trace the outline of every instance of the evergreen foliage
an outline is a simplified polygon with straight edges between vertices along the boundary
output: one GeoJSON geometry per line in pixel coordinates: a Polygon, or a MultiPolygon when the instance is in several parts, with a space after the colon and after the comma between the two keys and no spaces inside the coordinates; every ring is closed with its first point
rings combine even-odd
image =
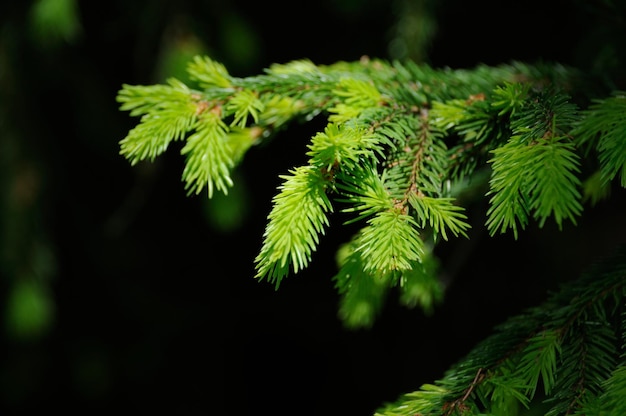
{"type": "MultiPolygon", "coordinates": [[[[510,232],[516,237],[531,221],[542,227],[551,220],[560,228],[566,222],[576,223],[585,203],[605,198],[612,183],[626,186],[625,96],[617,91],[610,97],[587,97],[578,86],[586,81],[577,71],[557,65],[527,65],[516,62],[505,65],[457,70],[405,62],[368,59],[323,66],[304,60],[272,65],[263,74],[243,78],[231,76],[221,64],[206,57],[197,57],[188,65],[192,86],[171,78],[166,85],[140,86],[124,85],[118,96],[122,109],[141,119],[121,142],[121,154],[134,164],[157,157],[174,141],[184,141],[181,152],[187,159],[182,177],[189,194],[227,192],[233,184],[231,175],[250,147],[268,140],[290,123],[325,117],[326,126],[309,140],[306,163],[282,175],[255,263],[258,278],[280,287],[281,280],[308,267],[333,217],[340,215],[349,224],[359,224],[360,230],[338,250],[338,271],[333,280],[341,299],[339,315],[348,328],[371,327],[392,287],[398,289],[400,303],[429,311],[443,298],[444,286],[438,278],[438,261],[432,249],[452,237],[466,238],[470,225],[465,208],[481,197],[470,190],[484,184],[489,205],[485,225],[491,235],[510,232]]],[[[619,398],[626,393],[624,304],[626,261],[625,252],[553,295],[548,302],[506,322],[439,380],[382,407],[377,415],[514,415],[539,400],[545,400],[546,414],[611,414],[624,407],[619,398]]]]}
{"type": "Polygon", "coordinates": [[[497,327],[495,333],[476,346],[467,356],[449,370],[442,379],[431,385],[425,385],[418,391],[407,394],[395,403],[382,407],[376,416],[425,415],[515,415],[534,400],[543,400],[546,415],[622,415],[624,393],[623,377],[625,329],[624,312],[626,289],[626,252],[621,249],[595,269],[587,272],[583,277],[565,285],[545,303],[509,320],[497,327]]]}

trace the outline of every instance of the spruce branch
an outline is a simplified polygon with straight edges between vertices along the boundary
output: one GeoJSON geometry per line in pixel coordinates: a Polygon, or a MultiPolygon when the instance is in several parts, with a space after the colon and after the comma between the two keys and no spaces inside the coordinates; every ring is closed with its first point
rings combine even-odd
{"type": "Polygon", "coordinates": [[[443,283],[438,277],[439,263],[429,247],[425,247],[424,251],[419,262],[415,262],[409,270],[403,271],[399,280],[400,296],[399,300],[401,304],[409,308],[413,308],[419,306],[426,314],[430,314],[434,313],[434,307],[443,300],[444,292],[445,288],[443,283]]]}
{"type": "Polygon", "coordinates": [[[357,242],[357,249],[362,255],[364,271],[382,275],[395,271],[411,270],[413,262],[420,260],[423,252],[423,242],[420,238],[416,223],[412,217],[403,213],[397,208],[377,213],[367,221],[367,225],[363,228],[357,242]]]}
{"type": "Polygon", "coordinates": [[[622,363],[614,370],[609,378],[602,383],[603,390],[602,394],[594,397],[585,397],[584,407],[579,410],[577,414],[584,415],[618,415],[626,413],[626,402],[623,397],[626,397],[626,367],[622,358],[622,363]]]}
{"type": "Polygon", "coordinates": [[[263,245],[259,254],[256,259],[257,271],[257,278],[261,279],[266,278],[278,288],[283,277],[288,274],[290,267],[296,272],[306,267],[311,259],[312,252],[316,250],[319,240],[319,236],[324,233],[324,227],[328,225],[326,213],[332,211],[332,206],[326,194],[326,190],[328,183],[327,179],[311,166],[302,166],[291,171],[289,175],[282,175],[283,183],[280,187],[280,191],[273,199],[274,205],[268,217],[269,221],[265,231],[263,245]]]}
{"type": "Polygon", "coordinates": [[[338,260],[339,272],[333,277],[340,299],[338,314],[345,326],[352,329],[361,328],[368,328],[373,325],[380,311],[389,288],[389,276],[380,277],[366,271],[359,251],[355,250],[354,242],[345,244],[338,252],[338,260]]]}
{"type": "Polygon", "coordinates": [[[343,78],[338,83],[337,88],[330,92],[342,100],[328,110],[331,114],[329,117],[329,121],[337,123],[345,122],[357,117],[364,110],[381,104],[382,96],[373,84],[369,82],[353,78],[343,78]]]}
{"type": "Polygon", "coordinates": [[[488,212],[487,226],[491,234],[512,229],[516,239],[518,234],[518,225],[522,230],[526,226],[530,213],[543,226],[547,218],[553,217],[560,228],[564,219],[568,219],[575,224],[576,218],[582,211],[580,187],[581,183],[577,175],[579,171],[579,159],[574,145],[567,134],[575,123],[577,108],[568,101],[568,97],[562,94],[542,91],[539,95],[529,97],[528,104],[523,107],[511,121],[512,136],[506,144],[493,150],[491,188],[489,192],[491,205],[488,212]]]}
{"type": "Polygon", "coordinates": [[[382,154],[382,149],[378,140],[371,134],[362,129],[349,127],[341,124],[329,123],[322,132],[317,133],[312,139],[308,146],[309,150],[306,154],[310,157],[310,164],[330,174],[335,173],[339,170],[346,171],[358,169],[360,165],[376,160],[376,154],[382,154]]]}
{"type": "MultiPolygon", "coordinates": [[[[139,121],[120,142],[120,154],[132,164],[155,159],[178,141],[186,163],[181,176],[188,194],[227,192],[233,184],[231,174],[253,145],[270,140],[291,123],[323,119],[326,126],[309,136],[306,164],[289,169],[274,197],[259,252],[254,261],[257,280],[267,280],[278,288],[284,278],[309,266],[336,209],[346,224],[360,224],[360,230],[338,250],[336,275],[332,278],[340,298],[339,317],[348,328],[371,327],[393,288],[402,305],[432,312],[445,293],[434,248],[456,237],[468,237],[470,206],[487,200],[485,227],[491,236],[511,231],[516,239],[532,220],[542,227],[552,219],[560,230],[567,221],[575,225],[586,203],[593,205],[609,197],[613,181],[626,188],[626,93],[617,90],[609,97],[586,97],[577,71],[560,65],[512,63],[498,66],[479,65],[468,69],[435,68],[426,64],[368,59],[319,66],[306,59],[272,65],[257,76],[233,77],[222,64],[202,55],[188,63],[189,85],[172,78],[162,85],[123,85],[117,97],[121,109],[139,121]]],[[[380,408],[377,416],[474,415],[514,415],[541,402],[547,416],[625,414],[626,378],[626,250],[554,292],[546,302],[506,321],[438,379],[380,408]]]]}
{"type": "Polygon", "coordinates": [[[586,150],[597,149],[602,179],[606,183],[619,176],[621,186],[626,188],[626,139],[626,116],[626,95],[622,92],[615,92],[612,97],[594,100],[593,104],[584,112],[585,117],[581,121],[575,130],[578,145],[586,150]]]}
{"type": "Polygon", "coordinates": [[[535,166],[535,161],[528,156],[531,151],[530,147],[513,138],[509,142],[493,151],[494,156],[491,160],[492,166],[492,176],[490,180],[490,190],[487,195],[492,195],[490,199],[490,207],[487,213],[487,226],[493,236],[498,231],[502,233],[511,228],[516,239],[518,235],[518,226],[523,230],[528,223],[529,209],[525,182],[529,171],[531,174],[535,166]]]}
{"type": "Polygon", "coordinates": [[[543,386],[544,402],[548,407],[547,415],[586,414],[613,414],[614,409],[623,409],[622,404],[607,403],[602,400],[621,400],[625,384],[623,366],[625,321],[622,310],[626,297],[626,251],[622,248],[613,256],[587,271],[579,278],[565,284],[544,303],[506,321],[497,327],[492,335],[480,343],[466,356],[448,370],[442,379],[433,384],[424,385],[420,390],[403,395],[395,402],[384,405],[376,412],[376,416],[443,415],[466,414],[516,414],[518,406],[531,407],[538,387],[543,386]]]}
{"type": "Polygon", "coordinates": [[[426,196],[422,194],[412,193],[409,197],[409,202],[411,206],[416,212],[419,221],[421,220],[420,227],[424,228],[427,224],[432,227],[436,235],[441,235],[444,240],[448,240],[447,229],[456,237],[460,235],[467,236],[466,230],[471,226],[465,221],[467,218],[463,212],[463,208],[453,204],[454,198],[435,198],[426,196]]]}
{"type": "Polygon", "coordinates": [[[130,161],[133,165],[143,160],[148,159],[152,160],[166,150],[171,141],[183,139],[188,132],[192,129],[196,121],[199,104],[187,86],[175,79],[168,79],[168,85],[144,86],[138,86],[124,85],[119,92],[117,99],[121,104],[120,109],[124,111],[130,111],[131,116],[141,116],[141,122],[127,134],[125,138],[120,141],[120,153],[130,161]]]}
{"type": "Polygon", "coordinates": [[[361,168],[338,173],[336,187],[345,197],[338,200],[348,206],[342,210],[347,213],[359,212],[358,215],[347,221],[349,223],[360,221],[377,213],[393,209],[394,203],[394,198],[390,194],[386,185],[387,181],[385,171],[380,176],[375,167],[371,165],[366,165],[361,168]]]}
{"type": "Polygon", "coordinates": [[[606,320],[598,321],[580,322],[574,327],[575,331],[565,343],[563,348],[561,365],[559,373],[555,376],[558,380],[554,387],[555,394],[545,401],[553,406],[545,415],[552,416],[575,413],[584,401],[601,393],[601,386],[609,377],[615,365],[614,359],[616,355],[615,342],[615,335],[612,328],[606,320]]]}
{"type": "Polygon", "coordinates": [[[166,85],[154,85],[148,86],[124,84],[118,93],[117,98],[117,102],[121,103],[120,108],[121,111],[129,111],[131,116],[135,117],[147,114],[181,103],[186,103],[190,101],[190,90],[185,84],[174,78],[169,78],[166,85]]]}
{"type": "MultiPolygon", "coordinates": [[[[526,381],[518,377],[514,373],[514,369],[504,365],[499,367],[497,371],[493,371],[485,378],[483,383],[475,389],[477,400],[480,408],[485,408],[489,409],[489,414],[494,415],[513,415],[517,414],[520,407],[528,408],[531,400],[524,392],[528,387],[526,381]]],[[[481,379],[476,379],[477,383],[481,379]]]]}
{"type": "Polygon", "coordinates": [[[234,185],[230,176],[230,169],[234,166],[233,153],[226,143],[228,136],[228,128],[221,120],[219,107],[213,110],[203,113],[199,118],[196,130],[188,139],[185,146],[181,149],[181,154],[187,157],[186,164],[182,175],[189,193],[198,194],[207,186],[209,198],[213,195],[214,188],[227,194],[228,187],[234,185]]]}
{"type": "Polygon", "coordinates": [[[547,218],[553,217],[560,229],[565,218],[576,224],[576,218],[582,212],[581,195],[579,191],[580,181],[576,175],[579,171],[579,160],[572,143],[561,137],[554,137],[547,144],[533,146],[533,158],[536,162],[536,169],[527,187],[531,193],[529,208],[534,211],[534,217],[542,227],[547,218]]]}
{"type": "Polygon", "coordinates": [[[498,111],[498,116],[508,115],[510,117],[515,117],[516,113],[524,107],[531,85],[527,83],[513,82],[515,83],[505,82],[501,85],[496,86],[493,92],[493,100],[490,106],[498,111]]]}
{"type": "Polygon", "coordinates": [[[257,95],[255,92],[246,90],[239,90],[229,100],[225,108],[225,112],[233,114],[233,120],[230,126],[237,126],[244,129],[248,124],[248,118],[252,117],[254,122],[257,123],[259,119],[259,114],[264,110],[264,106],[263,102],[259,100],[257,95]]]}
{"type": "MultiPolygon", "coordinates": [[[[323,66],[304,60],[272,65],[262,74],[243,78],[231,76],[223,65],[207,57],[195,57],[187,67],[193,87],[172,79],[166,85],[146,86],[124,85],[118,96],[121,108],[141,120],[120,143],[121,154],[133,163],[160,155],[173,140],[185,141],[181,151],[186,160],[182,178],[189,193],[227,191],[232,185],[231,172],[254,144],[274,138],[276,132],[295,121],[305,122],[322,114],[329,121],[323,130],[312,135],[307,150],[308,164],[290,170],[273,201],[260,251],[255,260],[257,278],[279,285],[283,277],[307,267],[327,226],[335,203],[341,204],[341,214],[346,216],[345,223],[364,223],[361,230],[352,242],[355,253],[350,267],[361,267],[360,275],[369,276],[387,287],[398,285],[404,291],[400,301],[408,306],[419,304],[427,311],[442,293],[435,267],[428,266],[427,240],[434,242],[467,235],[469,225],[464,206],[456,197],[490,165],[492,170],[487,226],[491,233],[513,230],[515,236],[532,218],[541,225],[550,217],[560,226],[565,219],[575,222],[582,209],[580,192],[578,142],[572,132],[586,113],[580,113],[560,89],[569,84],[573,75],[567,68],[527,66],[519,63],[490,67],[482,65],[469,70],[438,69],[409,62],[364,59],[323,66]]],[[[368,322],[360,318],[351,322],[368,322]]]]}
{"type": "Polygon", "coordinates": [[[187,67],[190,78],[194,81],[197,81],[200,87],[204,89],[210,89],[215,87],[220,88],[227,88],[231,87],[232,79],[224,66],[220,63],[213,60],[206,56],[195,56],[187,67]]]}

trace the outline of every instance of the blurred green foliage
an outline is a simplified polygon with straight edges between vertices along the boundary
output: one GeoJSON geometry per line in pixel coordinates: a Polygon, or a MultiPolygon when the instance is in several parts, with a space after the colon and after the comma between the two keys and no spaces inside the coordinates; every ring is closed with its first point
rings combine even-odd
{"type": "Polygon", "coordinates": [[[77,41],[82,31],[82,27],[78,13],[78,7],[77,0],[38,0],[31,6],[30,19],[30,28],[37,43],[43,46],[52,47],[57,46],[62,42],[73,43],[77,41]]]}

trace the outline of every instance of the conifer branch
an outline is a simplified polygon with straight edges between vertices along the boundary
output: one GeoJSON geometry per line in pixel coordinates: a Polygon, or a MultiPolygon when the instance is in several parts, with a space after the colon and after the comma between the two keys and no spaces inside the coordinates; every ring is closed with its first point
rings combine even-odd
{"type": "Polygon", "coordinates": [[[232,79],[224,66],[220,63],[213,60],[206,56],[195,56],[191,62],[189,62],[187,69],[191,79],[198,82],[199,86],[204,89],[219,88],[227,88],[231,87],[232,79]]]}
{"type": "MultiPolygon", "coordinates": [[[[542,226],[551,218],[560,226],[567,220],[575,224],[585,200],[598,200],[607,188],[606,182],[618,177],[624,163],[619,142],[621,94],[580,111],[565,91],[579,74],[560,66],[513,64],[460,70],[438,69],[414,63],[365,59],[323,66],[304,60],[270,66],[262,75],[241,78],[231,76],[223,65],[206,57],[195,57],[187,68],[195,87],[173,79],[165,85],[141,86],[124,85],[117,96],[122,109],[141,120],[120,143],[120,153],[132,163],[153,159],[167,149],[171,141],[184,141],[181,152],[187,162],[181,176],[189,193],[197,194],[206,189],[210,198],[216,190],[226,194],[232,185],[231,173],[251,146],[270,138],[294,121],[304,122],[321,114],[329,120],[324,130],[312,135],[307,151],[308,163],[285,174],[273,202],[261,248],[255,262],[258,280],[267,279],[278,287],[282,278],[308,267],[338,203],[347,223],[362,223],[361,230],[350,243],[354,252],[349,263],[341,263],[338,275],[367,276],[387,287],[399,285],[403,304],[430,308],[443,291],[435,267],[427,266],[432,244],[467,235],[469,224],[464,205],[455,197],[484,172],[491,172],[488,195],[487,227],[491,234],[512,231],[515,236],[532,220],[542,226]],[[603,183],[580,179],[581,153],[590,149],[597,151],[603,183]],[[598,120],[606,121],[608,116],[612,122],[604,131],[594,130],[598,120]]],[[[360,316],[350,322],[371,322],[373,315],[343,311],[342,317],[360,316]]],[[[337,281],[339,293],[377,293],[382,297],[388,291],[343,290],[337,281]]],[[[358,287],[356,277],[349,284],[358,287]]]]}
{"type": "Polygon", "coordinates": [[[616,177],[620,177],[620,186],[626,187],[626,140],[622,140],[626,133],[626,121],[624,117],[626,110],[626,95],[622,92],[615,92],[612,97],[594,100],[593,104],[585,111],[585,116],[580,122],[575,131],[578,145],[588,151],[591,147],[597,150],[600,164],[600,170],[604,183],[611,181],[616,177]]]}
{"type": "MultiPolygon", "coordinates": [[[[552,64],[526,64],[518,62],[496,66],[479,65],[469,69],[434,68],[426,64],[368,59],[321,66],[305,59],[271,66],[260,75],[233,77],[222,64],[202,55],[188,62],[189,85],[172,78],[162,85],[123,85],[117,97],[121,109],[139,121],[120,142],[120,154],[132,164],[153,160],[178,141],[185,163],[181,177],[188,194],[227,192],[233,184],[231,174],[253,145],[272,139],[291,123],[323,118],[327,125],[310,136],[306,152],[307,162],[288,171],[274,195],[261,246],[254,261],[257,280],[268,280],[277,290],[283,279],[308,267],[334,215],[341,215],[345,224],[359,224],[361,229],[338,249],[336,274],[332,278],[340,299],[338,315],[347,328],[372,327],[393,287],[406,307],[420,306],[428,314],[445,295],[434,247],[454,238],[467,237],[470,224],[466,207],[486,199],[485,226],[490,235],[509,232],[516,238],[532,221],[540,227],[553,220],[560,229],[566,221],[575,225],[586,203],[593,205],[609,196],[614,182],[626,188],[626,93],[617,90],[609,97],[588,97],[578,83],[581,74],[571,68],[552,64]]],[[[547,416],[626,414],[626,302],[626,250],[553,293],[545,303],[507,320],[436,381],[379,408],[376,416],[475,415],[514,415],[541,402],[547,416]]]]}
{"type": "Polygon", "coordinates": [[[188,139],[186,145],[181,149],[181,154],[188,156],[183,174],[183,179],[186,183],[185,187],[191,193],[199,194],[207,185],[209,198],[213,195],[214,188],[227,194],[227,190],[233,183],[230,177],[230,170],[234,164],[229,146],[225,144],[228,136],[227,126],[223,123],[220,117],[220,110],[216,107],[215,109],[204,113],[199,118],[196,130],[188,139]]]}
{"type": "Polygon", "coordinates": [[[118,101],[122,103],[121,110],[130,111],[131,116],[141,116],[141,123],[131,130],[127,136],[120,142],[121,152],[133,165],[142,160],[148,159],[152,160],[165,151],[172,140],[181,140],[192,128],[195,123],[200,103],[195,100],[191,92],[186,85],[174,79],[169,79],[167,85],[145,86],[135,86],[125,85],[118,95],[118,101]]]}
{"type": "Polygon", "coordinates": [[[427,314],[433,314],[435,306],[443,300],[444,290],[444,285],[438,277],[439,265],[430,248],[426,246],[422,254],[419,262],[415,262],[410,269],[403,272],[399,280],[400,296],[399,300],[402,305],[411,308],[418,306],[427,314]]]}
{"type": "Polygon", "coordinates": [[[409,197],[409,202],[411,206],[416,212],[417,217],[422,220],[420,225],[423,229],[427,224],[434,230],[435,235],[441,235],[445,241],[449,239],[448,238],[446,230],[450,230],[455,237],[460,235],[467,236],[466,231],[470,226],[464,221],[468,218],[463,213],[463,208],[453,204],[453,198],[438,198],[428,197],[422,194],[412,193],[409,197]]]}
{"type": "Polygon", "coordinates": [[[411,270],[413,262],[420,261],[423,251],[423,242],[420,238],[415,221],[411,216],[402,213],[402,211],[395,208],[378,213],[368,221],[357,241],[357,250],[361,252],[364,262],[364,271],[382,275],[395,271],[411,270]]]}
{"type": "Polygon", "coordinates": [[[626,299],[626,252],[622,249],[611,258],[585,273],[581,278],[565,285],[543,305],[511,318],[496,328],[496,332],[478,345],[433,385],[425,385],[418,391],[406,394],[394,403],[381,407],[376,416],[387,416],[477,414],[516,414],[518,406],[529,407],[539,386],[543,386],[544,400],[549,407],[547,415],[586,414],[585,410],[597,409],[600,415],[602,409],[621,409],[623,404],[607,403],[601,400],[617,400],[617,393],[622,393],[625,385],[623,368],[625,322],[622,308],[626,299]]]}
{"type": "Polygon", "coordinates": [[[490,195],[491,206],[487,214],[488,218],[487,225],[492,235],[498,231],[502,232],[511,228],[516,238],[518,234],[518,224],[522,230],[526,226],[530,213],[542,227],[548,217],[553,217],[560,228],[564,219],[568,219],[575,223],[578,215],[582,212],[581,195],[578,189],[581,183],[576,175],[579,171],[578,154],[568,135],[576,119],[576,107],[569,103],[567,97],[558,93],[549,94],[542,91],[538,96],[532,95],[527,105],[519,104],[520,109],[511,120],[512,135],[505,145],[492,150],[494,156],[490,161],[493,165],[490,195]]]}
{"type": "Polygon", "coordinates": [[[333,278],[337,290],[341,298],[338,314],[347,328],[368,328],[372,326],[382,306],[389,287],[388,276],[378,278],[372,273],[366,271],[359,251],[355,250],[354,242],[344,245],[339,254],[338,258],[339,271],[333,278]]]}
{"type": "Polygon", "coordinates": [[[259,254],[256,259],[257,267],[257,277],[262,279],[266,277],[278,287],[283,277],[288,274],[291,265],[295,273],[307,266],[311,259],[311,255],[319,243],[319,235],[324,234],[324,227],[328,225],[326,213],[332,211],[332,206],[326,194],[327,180],[317,171],[310,166],[304,166],[291,171],[289,175],[280,176],[285,181],[280,187],[280,192],[273,200],[274,206],[268,217],[269,221],[265,231],[263,245],[259,254]]]}

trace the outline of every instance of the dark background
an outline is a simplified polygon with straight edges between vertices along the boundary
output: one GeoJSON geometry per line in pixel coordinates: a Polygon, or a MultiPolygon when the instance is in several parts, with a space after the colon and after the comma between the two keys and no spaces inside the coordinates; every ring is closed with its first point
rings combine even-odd
{"type": "Polygon", "coordinates": [[[230,199],[186,195],[180,177],[184,163],[176,143],[154,162],[131,167],[119,154],[118,143],[138,121],[119,111],[115,98],[122,85],[162,82],[169,75],[184,76],[180,69],[191,55],[203,52],[224,63],[233,76],[257,75],[272,63],[307,58],[320,65],[362,57],[420,59],[434,66],[469,67],[482,63],[556,61],[603,74],[608,86],[620,89],[624,44],[623,5],[598,0],[563,2],[530,1],[503,6],[503,2],[353,0],[341,2],[143,1],[78,1],[74,20],[48,19],[42,3],[26,1],[0,5],[0,51],[1,273],[0,404],[7,415],[57,410],[87,414],[127,411],[145,414],[160,411],[191,415],[369,415],[384,403],[436,379],[506,317],[540,303],[559,283],[578,276],[583,269],[624,240],[626,200],[617,188],[611,201],[588,207],[576,226],[568,223],[560,232],[551,222],[541,230],[532,227],[516,241],[509,235],[490,238],[484,232],[484,205],[469,210],[474,227],[468,240],[450,242],[437,249],[449,286],[445,300],[431,316],[398,306],[393,293],[374,328],[357,331],[344,330],[337,317],[337,296],[332,284],[335,249],[350,236],[338,223],[327,232],[310,268],[285,280],[277,292],[270,283],[254,281],[254,263],[280,174],[301,162],[307,141],[324,120],[290,127],[269,145],[252,149],[236,172],[236,184],[230,199]],[[409,20],[433,31],[415,35],[409,20]],[[418,49],[419,39],[429,40],[418,49]]]}

